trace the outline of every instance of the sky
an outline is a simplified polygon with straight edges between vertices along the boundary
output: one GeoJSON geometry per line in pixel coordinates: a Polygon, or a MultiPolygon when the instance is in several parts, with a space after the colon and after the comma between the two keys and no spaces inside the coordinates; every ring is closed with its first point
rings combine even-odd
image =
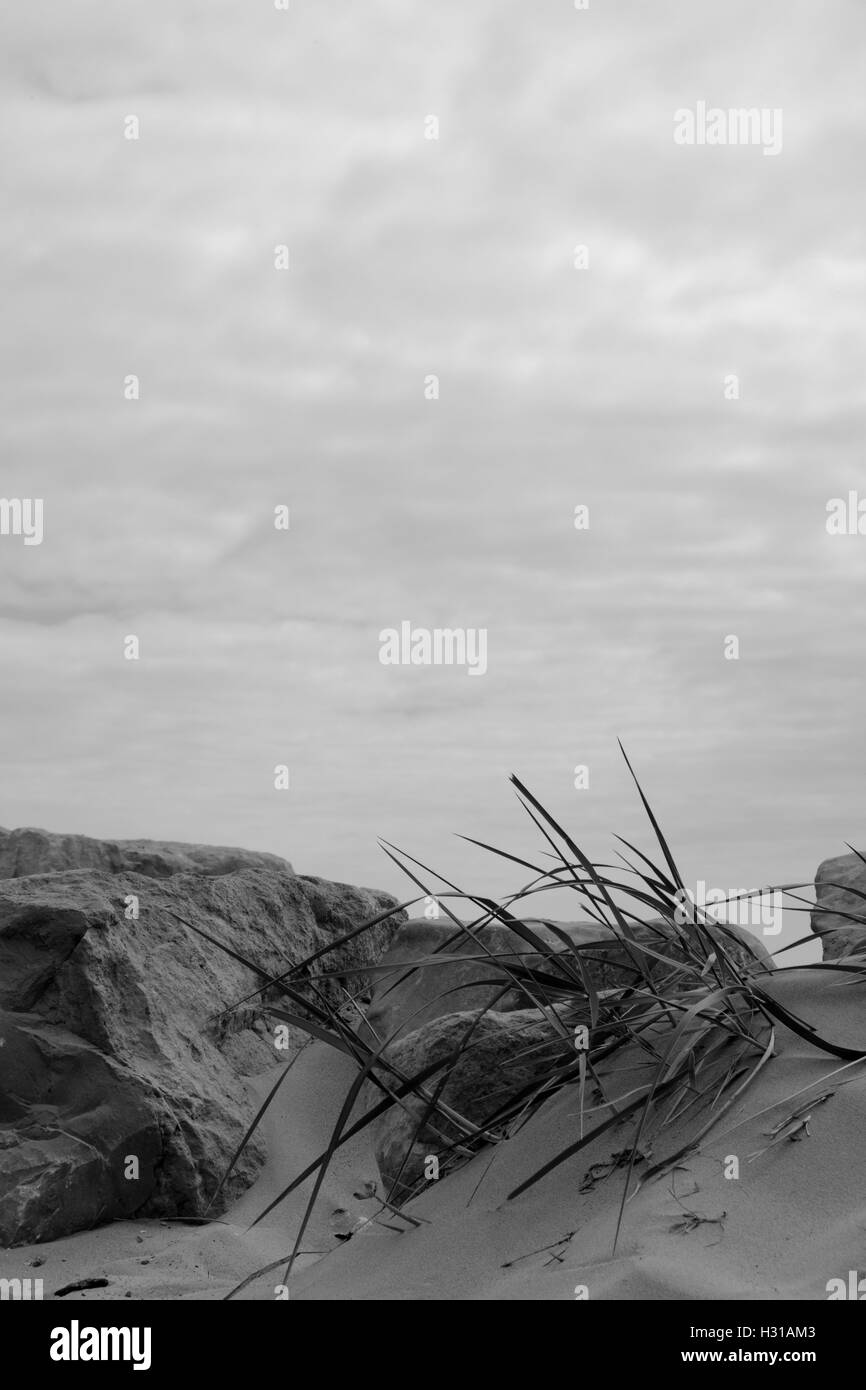
{"type": "Polygon", "coordinates": [[[526,875],[454,837],[459,832],[532,858],[540,841],[507,781],[516,772],[592,856],[611,858],[615,831],[649,850],[652,838],[616,741],[621,738],[687,877],[727,890],[811,879],[819,860],[866,841],[861,627],[866,536],[827,533],[827,501],[866,487],[863,458],[866,253],[863,246],[866,14],[861,0],[619,0],[472,0],[288,0],[151,0],[151,4],[33,1],[0,19],[0,157],[3,166],[0,497],[43,499],[43,543],[0,534],[1,822],[112,838],[149,837],[240,845],[285,854],[299,871],[412,894],[376,841],[389,840],[470,891],[506,894],[526,875]],[[487,631],[488,669],[380,664],[380,631],[403,623],[487,631]],[[698,106],[781,110],[783,147],[677,145],[674,113],[698,106]],[[588,507],[589,529],[574,529],[575,506],[588,507]],[[289,530],[274,527],[277,506],[290,507],[289,530]],[[289,767],[289,790],[275,788],[276,766],[289,767]]]}

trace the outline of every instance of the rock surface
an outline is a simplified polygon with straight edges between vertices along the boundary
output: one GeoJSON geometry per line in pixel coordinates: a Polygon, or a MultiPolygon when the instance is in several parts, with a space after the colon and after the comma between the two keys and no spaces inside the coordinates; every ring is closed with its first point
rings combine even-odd
{"type": "MultiPolygon", "coordinates": [[[[454,1053],[471,1031],[468,1045],[449,1075],[438,1099],[465,1119],[479,1126],[520,1091],[543,1077],[558,1060],[574,1060],[575,1052],[568,1040],[552,1033],[550,1023],[536,1009],[519,1009],[506,1012],[491,1011],[479,1018],[475,1010],[452,1013],[430,1020],[395,1043],[388,1053],[390,1060],[410,1076],[454,1053]]],[[[373,1123],[376,1157],[386,1190],[394,1201],[404,1200],[425,1175],[425,1161],[459,1138],[461,1130],[446,1117],[437,1113],[422,1127],[415,1142],[412,1137],[427,1108],[424,1099],[410,1095],[402,1106],[394,1106],[373,1123]]],[[[428,1084],[431,1091],[435,1088],[438,1078],[434,1076],[428,1084]]]]}
{"type": "Polygon", "coordinates": [[[816,905],[811,914],[812,931],[820,936],[824,960],[836,959],[863,952],[866,948],[866,895],[866,882],[866,864],[854,853],[825,860],[819,865],[815,880],[816,905]],[[853,921],[852,917],[862,918],[862,922],[853,921]]]}
{"type": "MultiPolygon", "coordinates": [[[[168,877],[84,868],[0,881],[0,1245],[55,1238],[117,1215],[201,1215],[259,1104],[249,1079],[280,1062],[273,1030],[257,998],[222,1019],[213,1017],[257,988],[264,977],[195,934],[194,925],[274,976],[395,902],[386,895],[294,874],[289,867],[254,866],[218,876],[175,872],[168,877]]],[[[313,971],[369,965],[381,956],[406,914],[401,913],[320,959],[313,971]]],[[[253,1142],[227,1185],[215,1213],[251,1181],[264,1155],[253,1142]]],[[[321,980],[321,991],[338,1004],[344,998],[339,981],[321,980]]],[[[363,974],[351,977],[352,989],[363,989],[368,982],[363,974]]]]}
{"type": "Polygon", "coordinates": [[[83,835],[66,835],[33,828],[20,828],[12,831],[0,830],[0,878],[12,878],[76,868],[88,868],[113,873],[134,872],[155,878],[164,878],[183,872],[220,875],[251,867],[267,867],[293,873],[291,864],[275,855],[233,848],[144,840],[115,841],[94,839],[83,835]]]}

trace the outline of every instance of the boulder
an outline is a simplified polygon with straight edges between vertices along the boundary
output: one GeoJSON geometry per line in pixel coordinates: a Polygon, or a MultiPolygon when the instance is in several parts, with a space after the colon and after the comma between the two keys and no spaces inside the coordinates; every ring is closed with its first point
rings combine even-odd
{"type": "Polygon", "coordinates": [[[33,828],[21,828],[12,831],[0,830],[0,879],[83,868],[113,873],[135,872],[154,878],[166,878],[178,873],[191,872],[209,875],[221,875],[247,868],[270,868],[291,873],[293,867],[279,856],[240,849],[149,840],[101,840],[82,835],[66,835],[33,828]]]}
{"type": "Polygon", "coordinates": [[[821,939],[823,959],[828,960],[841,958],[866,951],[866,864],[855,853],[826,859],[820,864],[815,877],[816,903],[811,915],[811,928],[821,939]]]}
{"type": "MultiPolygon", "coordinates": [[[[491,1011],[480,1017],[474,1010],[446,1014],[426,1022],[394,1044],[388,1054],[391,1061],[409,1076],[455,1053],[470,1032],[466,1048],[450,1072],[438,1099],[463,1119],[480,1126],[519,1091],[543,1078],[558,1060],[574,1060],[575,1052],[571,1042],[554,1033],[548,1020],[536,1009],[521,1009],[504,1012],[491,1011]]],[[[373,1123],[372,1130],[377,1163],[391,1201],[404,1201],[425,1175],[425,1161],[437,1155],[461,1134],[461,1129],[445,1116],[436,1112],[412,1138],[427,1106],[423,1098],[410,1095],[401,1106],[394,1106],[373,1123]]],[[[365,1091],[368,1105],[379,1098],[368,1085],[365,1091]]],[[[426,1086],[433,1092],[439,1079],[435,1075],[426,1086]]]]}
{"type": "MultiPolygon", "coordinates": [[[[289,868],[258,866],[218,875],[176,872],[167,877],[86,868],[0,881],[0,1244],[12,1245],[54,1238],[116,1216],[202,1215],[260,1101],[250,1080],[283,1059],[259,996],[222,1018],[222,1011],[255,991],[266,973],[278,975],[337,936],[395,904],[387,895],[294,874],[289,868]],[[193,927],[215,938],[260,969],[249,968],[197,934],[193,927]]],[[[381,956],[406,914],[401,912],[321,958],[312,973],[371,965],[381,956]]],[[[264,1157],[254,1141],[226,1185],[215,1213],[251,1181],[264,1157]]],[[[346,998],[339,980],[321,978],[320,991],[337,1006],[346,998]]],[[[364,990],[370,979],[362,973],[350,977],[352,990],[364,990]]]]}

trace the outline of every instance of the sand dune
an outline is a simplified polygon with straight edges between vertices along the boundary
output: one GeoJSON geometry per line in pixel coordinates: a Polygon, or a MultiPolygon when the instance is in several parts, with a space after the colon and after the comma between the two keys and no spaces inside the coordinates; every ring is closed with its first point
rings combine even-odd
{"type": "MultiPolygon", "coordinates": [[[[550,1155],[576,1137],[575,1090],[560,1093],[517,1137],[476,1159],[412,1205],[411,1211],[431,1223],[404,1236],[373,1230],[299,1275],[293,1297],[320,1299],[574,1299],[576,1285],[587,1285],[590,1299],[827,1299],[826,1281],[866,1265],[866,1197],[860,1153],[866,1117],[866,1066],[858,1064],[825,1081],[829,1073],[844,1065],[780,1027],[777,1055],[708,1139],[703,1152],[670,1175],[647,1185],[628,1203],[616,1256],[611,1251],[625,1174],[616,1169],[586,1194],[578,1189],[591,1166],[623,1146],[614,1129],[511,1203],[506,1194],[550,1155]],[[749,1156],[769,1144],[771,1127],[808,1100],[835,1086],[835,1095],[814,1109],[807,1136],[783,1141],[752,1162],[749,1156]],[[724,1178],[725,1158],[740,1156],[740,1178],[724,1178]],[[689,1213],[707,1220],[694,1224],[689,1213]]],[[[774,980],[774,994],[837,1041],[866,1047],[863,984],[850,984],[852,977],[799,973],[774,980]]],[[[687,1137],[687,1127],[674,1125],[667,1141],[672,1150],[687,1137]]]]}
{"type": "MultiPolygon", "coordinates": [[[[594,1164],[604,1164],[626,1144],[631,1127],[613,1128],[514,1201],[507,1193],[579,1133],[576,1089],[559,1092],[517,1135],[431,1187],[407,1209],[424,1224],[403,1234],[369,1220],[379,1204],[356,1195],[378,1176],[364,1136],[343,1147],[332,1166],[302,1247],[306,1252],[292,1275],[290,1298],[320,1300],[573,1300],[580,1285],[592,1299],[826,1300],[828,1281],[866,1267],[866,1203],[860,1155],[866,1115],[866,1065],[846,1066],[780,1026],[775,1057],[706,1140],[700,1157],[685,1158],[676,1171],[646,1185],[628,1202],[616,1254],[611,1254],[625,1171],[614,1167],[587,1191],[580,1190],[594,1164]],[[830,1089],[832,1096],[812,1109],[808,1132],[771,1145],[773,1125],[830,1089]],[[724,1177],[729,1156],[739,1157],[740,1177],[724,1177]]],[[[349,1061],[317,1042],[300,1052],[266,1121],[271,1158],[260,1179],[221,1222],[199,1227],[159,1222],[127,1222],[13,1253],[18,1266],[38,1257],[47,1297],[75,1278],[108,1277],[108,1287],[67,1296],[71,1299],[217,1299],[259,1267],[290,1252],[310,1182],[255,1227],[249,1225],[291,1177],[324,1148],[353,1070],[349,1061]]],[[[863,987],[849,976],[802,972],[774,977],[772,988],[779,1000],[821,1028],[825,1035],[847,1046],[866,1046],[863,987]]],[[[685,1121],[673,1124],[652,1156],[653,1162],[676,1149],[690,1134],[685,1121]]],[[[240,1297],[270,1300],[282,1274],[263,1275],[240,1297]]],[[[619,1063],[619,1095],[639,1081],[619,1063]]]]}

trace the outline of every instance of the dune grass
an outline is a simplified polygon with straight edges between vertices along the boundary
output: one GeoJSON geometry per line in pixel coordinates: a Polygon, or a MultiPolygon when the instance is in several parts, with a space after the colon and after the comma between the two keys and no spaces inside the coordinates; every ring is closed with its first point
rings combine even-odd
{"type": "MultiPolygon", "coordinates": [[[[357,1068],[326,1149],[257,1216],[258,1223],[304,1181],[314,1182],[292,1252],[246,1278],[228,1297],[284,1264],[287,1284],[332,1158],[342,1145],[391,1109],[414,1101],[412,1144],[433,1134],[442,1177],[483,1149],[507,1141],[557,1092],[570,1087],[575,1099],[575,1138],[522,1180],[507,1196],[513,1202],[612,1127],[630,1123],[630,1142],[616,1160],[624,1176],[613,1248],[617,1245],[628,1198],[697,1149],[773,1056],[778,1022],[845,1064],[838,1072],[858,1065],[866,1054],[834,1042],[780,1005],[766,985],[776,972],[728,926],[691,902],[670,848],[626,755],[622,751],[656,841],[653,859],[619,836],[618,864],[594,864],[517,776],[510,778],[520,802],[542,838],[544,864],[472,840],[468,842],[524,868],[531,876],[520,890],[499,902],[467,892],[388,843],[381,846],[417,890],[417,895],[379,914],[275,977],[234,951],[228,953],[261,976],[262,985],[233,1008],[258,995],[269,1015],[352,1057],[357,1068]],[[389,1056],[393,1036],[370,1044],[357,1028],[366,1010],[355,977],[370,978],[384,967],[337,968],[328,960],[334,948],[433,896],[454,928],[438,950],[422,960],[409,962],[388,993],[418,969],[449,964],[455,947],[489,967],[489,984],[501,987],[464,1031],[452,1053],[410,1077],[389,1056]],[[476,1027],[503,994],[516,989],[549,1030],[545,1060],[532,1084],[509,1088],[507,1061],[492,1080],[490,1100],[504,1094],[478,1124],[447,1102],[448,1080],[472,1047],[476,1027]],[[579,945],[537,909],[539,894],[565,889],[578,895],[581,918],[599,925],[599,941],[579,945]],[[486,945],[485,930],[496,922],[508,928],[527,950],[497,953],[486,945]],[[654,1164],[648,1162],[652,1147],[676,1121],[689,1138],[654,1164]],[[641,1078],[633,1089],[609,1098],[602,1075],[621,1065],[620,1080],[636,1066],[641,1078]],[[325,980],[338,980],[344,1002],[338,1006],[320,987],[325,980]],[[599,980],[614,951],[617,983],[601,987],[599,980]],[[541,935],[520,915],[528,903],[547,930],[541,935]],[[351,1119],[362,1097],[372,1097],[360,1118],[351,1119]]],[[[403,1184],[401,1172],[380,1199],[379,1214],[410,1228],[419,1224],[410,1203],[425,1182],[403,1184]]],[[[212,1199],[213,1203],[290,1069],[290,1062],[259,1109],[212,1199]]],[[[856,957],[789,968],[866,974],[866,959],[856,957]]],[[[794,904],[807,904],[797,884],[759,891],[785,893],[794,904]]],[[[866,916],[842,912],[855,932],[866,924],[866,916]]],[[[212,945],[227,950],[215,937],[199,931],[212,945]]]]}

